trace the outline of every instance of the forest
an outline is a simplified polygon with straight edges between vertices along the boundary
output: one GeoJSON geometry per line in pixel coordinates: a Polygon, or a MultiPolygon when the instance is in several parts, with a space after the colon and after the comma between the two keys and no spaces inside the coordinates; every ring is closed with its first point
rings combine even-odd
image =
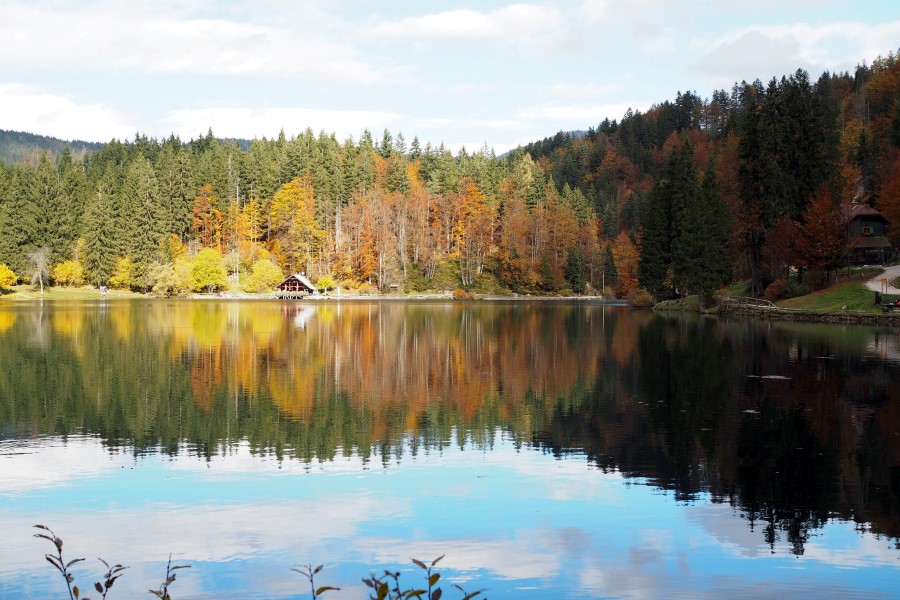
{"type": "Polygon", "coordinates": [[[889,220],[895,247],[900,233],[900,68],[893,51],[848,73],[824,73],[814,82],[804,70],[772,80],[736,83],[731,90],[715,90],[708,100],[693,91],[578,133],[561,133],[497,157],[488,147],[456,152],[385,130],[379,139],[368,132],[342,141],[325,132],[242,141],[217,139],[212,132],[186,143],[174,136],[159,140],[138,134],[130,141],[111,140],[95,152],[43,152],[12,165],[0,165],[0,287],[17,282],[105,285],[168,296],[219,290],[267,291],[286,274],[304,272],[323,289],[398,292],[460,289],[491,293],[601,293],[623,297],[642,287],[658,299],[696,293],[707,299],[727,283],[749,279],[753,294],[779,297],[828,283],[828,275],[846,259],[841,206],[850,201],[870,203],[889,220]]]}

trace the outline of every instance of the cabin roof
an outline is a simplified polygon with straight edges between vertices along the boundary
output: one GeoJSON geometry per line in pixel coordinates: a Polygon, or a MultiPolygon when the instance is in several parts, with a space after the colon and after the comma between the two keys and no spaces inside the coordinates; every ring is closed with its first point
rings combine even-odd
{"type": "Polygon", "coordinates": [[[312,292],[316,291],[316,288],[304,274],[299,273],[297,274],[291,274],[280,283],[277,287],[280,289],[287,284],[292,281],[298,282],[307,289],[312,292]]]}
{"type": "Polygon", "coordinates": [[[877,219],[886,222],[887,220],[879,211],[865,203],[851,203],[844,205],[842,210],[844,223],[848,223],[858,218],[862,218],[877,219]]]}

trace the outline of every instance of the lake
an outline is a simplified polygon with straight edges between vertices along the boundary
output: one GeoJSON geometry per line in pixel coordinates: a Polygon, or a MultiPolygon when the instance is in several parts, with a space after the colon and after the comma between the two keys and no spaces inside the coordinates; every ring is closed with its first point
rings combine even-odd
{"type": "Polygon", "coordinates": [[[63,559],[87,558],[71,568],[78,586],[90,592],[105,570],[96,557],[129,566],[108,598],[146,597],[164,580],[167,560],[186,566],[170,589],[174,598],[309,598],[309,583],[291,567],[324,564],[315,584],[341,587],[323,598],[368,598],[362,577],[399,570],[401,585],[422,587],[423,574],[409,559],[437,559],[445,600],[484,588],[487,598],[896,597],[900,584],[900,330],[880,328],[770,323],[663,314],[575,302],[355,302],[161,301],[0,304],[0,598],[67,598],[63,579],[43,558],[53,544],[32,536],[43,523],[64,540],[63,559]]]}

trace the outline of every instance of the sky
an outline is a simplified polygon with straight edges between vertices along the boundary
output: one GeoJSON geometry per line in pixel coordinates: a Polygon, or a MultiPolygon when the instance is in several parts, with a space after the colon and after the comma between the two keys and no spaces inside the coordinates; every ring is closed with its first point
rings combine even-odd
{"type": "Polygon", "coordinates": [[[706,97],[741,80],[769,80],[804,68],[814,80],[824,71],[844,71],[900,48],[900,3],[895,0],[756,0],[752,2],[713,0],[537,0],[509,1],[307,0],[0,0],[0,128],[85,141],[132,140],[137,133],[159,138],[174,134],[186,141],[212,131],[218,137],[254,138],[297,135],[307,129],[357,139],[366,128],[379,140],[384,129],[452,149],[489,147],[501,152],[564,130],[585,130],[607,118],[619,120],[628,108],[643,111],[686,90],[706,97]]]}

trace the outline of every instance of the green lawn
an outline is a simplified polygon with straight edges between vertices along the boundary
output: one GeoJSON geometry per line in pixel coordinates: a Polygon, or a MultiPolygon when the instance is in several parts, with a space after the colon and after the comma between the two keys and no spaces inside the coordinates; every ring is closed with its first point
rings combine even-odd
{"type": "MultiPolygon", "coordinates": [[[[99,290],[94,287],[44,287],[43,297],[40,290],[28,285],[19,285],[3,291],[2,301],[23,301],[44,299],[49,300],[75,300],[98,299],[102,298],[99,290]]],[[[107,297],[111,299],[122,298],[136,298],[145,296],[138,293],[120,290],[109,290],[107,297]]]]}
{"type": "MultiPolygon", "coordinates": [[[[844,310],[870,312],[880,312],[880,308],[874,306],[875,292],[868,289],[859,281],[844,282],[819,291],[806,295],[777,302],[777,307],[812,310],[827,312],[840,312],[844,310]]],[[[894,301],[897,296],[885,295],[883,301],[894,301]]]]}

